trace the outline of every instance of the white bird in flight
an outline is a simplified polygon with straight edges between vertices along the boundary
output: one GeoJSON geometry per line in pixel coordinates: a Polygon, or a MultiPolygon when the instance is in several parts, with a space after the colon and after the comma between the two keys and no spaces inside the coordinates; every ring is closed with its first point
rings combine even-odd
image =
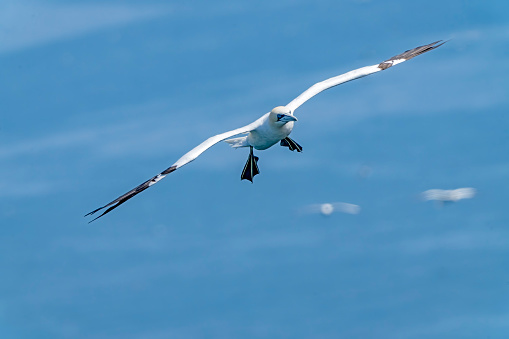
{"type": "Polygon", "coordinates": [[[434,200],[442,203],[449,202],[456,202],[463,199],[469,199],[474,197],[476,193],[476,189],[469,187],[461,188],[449,190],[437,189],[432,189],[425,191],[421,194],[422,198],[427,201],[434,200]]]}
{"type": "Polygon", "coordinates": [[[446,42],[439,41],[409,50],[375,65],[363,67],[329,79],[316,83],[285,106],[278,106],[255,121],[247,125],[209,138],[185,154],[172,165],[160,173],[109,203],[85,215],[91,215],[107,207],[107,210],[89,222],[93,221],[103,216],[133,197],[159,181],[169,174],[194,160],[207,149],[221,141],[227,141],[233,148],[244,147],[250,147],[250,153],[241,175],[241,180],[247,179],[252,182],[255,175],[260,173],[257,165],[258,157],[253,155],[253,148],[257,150],[265,150],[279,142],[281,146],[287,147],[292,151],[302,152],[302,148],[298,143],[288,137],[292,131],[294,124],[297,119],[294,115],[295,110],[312,97],[327,89],[386,69],[441,46],[446,42]],[[241,134],[246,134],[238,138],[228,139],[241,134]]]}
{"type": "Polygon", "coordinates": [[[303,208],[301,212],[308,213],[320,213],[325,216],[329,216],[334,212],[340,212],[350,214],[359,214],[361,209],[360,206],[354,204],[341,202],[330,202],[332,203],[314,204],[308,205],[303,208]]]}

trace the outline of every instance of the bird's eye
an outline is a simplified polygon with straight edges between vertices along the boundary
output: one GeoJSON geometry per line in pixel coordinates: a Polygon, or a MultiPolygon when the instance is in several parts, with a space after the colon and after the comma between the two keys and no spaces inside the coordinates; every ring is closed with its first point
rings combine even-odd
{"type": "Polygon", "coordinates": [[[278,121],[282,119],[284,116],[283,114],[277,114],[277,119],[278,121]]]}

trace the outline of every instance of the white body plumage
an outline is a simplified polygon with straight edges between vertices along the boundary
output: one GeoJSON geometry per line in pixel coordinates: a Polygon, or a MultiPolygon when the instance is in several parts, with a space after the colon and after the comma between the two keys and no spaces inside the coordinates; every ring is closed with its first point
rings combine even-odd
{"type": "Polygon", "coordinates": [[[278,112],[281,112],[278,114],[289,114],[289,111],[285,110],[284,107],[277,107],[264,116],[263,124],[252,131],[247,135],[247,144],[258,150],[263,150],[267,149],[283,139],[289,136],[293,129],[295,119],[289,121],[285,119],[284,122],[277,119],[278,112]]]}
{"type": "Polygon", "coordinates": [[[264,150],[269,148],[278,142],[289,136],[293,129],[295,123],[293,122],[298,120],[291,114],[290,110],[282,106],[278,106],[257,120],[258,124],[255,128],[250,131],[246,136],[224,140],[234,148],[245,147],[251,146],[257,150],[264,150]]]}

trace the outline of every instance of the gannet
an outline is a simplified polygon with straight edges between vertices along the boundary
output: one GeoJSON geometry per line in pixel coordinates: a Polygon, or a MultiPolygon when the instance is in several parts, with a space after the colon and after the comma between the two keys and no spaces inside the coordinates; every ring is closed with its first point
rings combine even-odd
{"type": "Polygon", "coordinates": [[[320,213],[325,216],[329,216],[334,212],[340,212],[350,214],[359,214],[361,209],[359,205],[349,203],[341,202],[329,202],[331,203],[314,204],[308,205],[302,208],[302,212],[311,214],[316,213],[320,213]]]}
{"type": "Polygon", "coordinates": [[[456,202],[463,199],[469,199],[474,197],[476,193],[476,189],[469,187],[461,188],[449,190],[437,189],[432,189],[422,192],[421,195],[425,201],[434,200],[441,203],[452,202],[456,202]]]}
{"type": "Polygon", "coordinates": [[[292,151],[302,152],[302,147],[289,137],[297,120],[294,114],[295,110],[311,98],[323,91],[346,82],[388,69],[393,66],[434,49],[445,43],[440,40],[426,45],[411,49],[375,65],[363,67],[317,83],[309,88],[285,106],[276,107],[253,122],[245,126],[213,136],[209,138],[185,154],[172,165],[160,173],[131,190],[105,205],[92,211],[84,216],[91,215],[103,209],[107,208],[102,214],[90,221],[100,218],[125,202],[158,182],[169,174],[191,162],[206,150],[221,141],[227,141],[233,148],[246,147],[250,148],[249,156],[241,175],[241,180],[245,179],[253,182],[254,176],[260,173],[257,163],[258,159],[253,153],[253,149],[260,150],[265,150],[279,142],[281,146],[287,147],[292,151]],[[237,138],[229,139],[238,135],[245,135],[237,138]]]}

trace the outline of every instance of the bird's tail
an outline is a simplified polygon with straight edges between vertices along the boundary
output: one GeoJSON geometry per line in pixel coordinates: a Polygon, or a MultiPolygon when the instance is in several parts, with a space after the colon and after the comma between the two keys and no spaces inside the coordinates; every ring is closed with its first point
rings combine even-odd
{"type": "Polygon", "coordinates": [[[247,141],[247,136],[243,136],[243,137],[234,138],[226,140],[224,141],[228,143],[229,143],[231,147],[235,148],[244,147],[248,147],[249,145],[247,141]]]}

